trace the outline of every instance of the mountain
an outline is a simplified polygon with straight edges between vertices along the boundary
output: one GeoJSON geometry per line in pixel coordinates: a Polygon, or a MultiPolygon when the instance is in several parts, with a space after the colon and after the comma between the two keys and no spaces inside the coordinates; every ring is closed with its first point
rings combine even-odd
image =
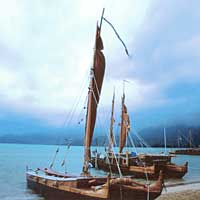
{"type": "MultiPolygon", "coordinates": [[[[5,134],[2,136],[0,136],[0,143],[19,143],[26,144],[24,143],[31,144],[65,144],[67,139],[68,140],[72,141],[72,145],[76,145],[79,146],[83,145],[84,140],[83,139],[83,133],[81,137],[78,131],[73,130],[69,131],[63,130],[56,130],[47,132],[38,133],[40,132],[28,134],[24,133],[20,134],[5,134]]],[[[178,147],[178,143],[180,147],[184,147],[188,146],[190,141],[190,137],[189,132],[191,132],[192,145],[196,146],[200,146],[200,126],[195,126],[178,125],[166,127],[166,131],[167,147],[178,147]]],[[[140,137],[144,139],[148,145],[156,147],[164,147],[164,134],[163,127],[150,127],[144,129],[140,131],[136,134],[131,134],[131,135],[136,146],[141,146],[141,140],[137,139],[140,137]]],[[[97,146],[103,146],[107,144],[107,136],[95,136],[92,145],[97,146]]],[[[117,134],[116,139],[116,143],[119,144],[119,137],[117,134]]]]}
{"type": "MultiPolygon", "coordinates": [[[[191,131],[191,141],[194,147],[195,146],[199,146],[200,144],[200,127],[192,126],[181,125],[178,125],[174,126],[170,126],[165,129],[166,131],[166,138],[167,146],[170,147],[188,147],[190,142],[190,134],[189,134],[191,131]]],[[[154,147],[164,147],[164,128],[162,127],[151,127],[143,129],[136,134],[137,133],[131,133],[131,136],[134,142],[135,146],[140,146],[144,145],[141,139],[142,138],[147,145],[154,147]]],[[[101,145],[105,144],[105,136],[103,140],[102,135],[101,137],[97,137],[96,140],[98,141],[99,145],[101,145]]],[[[116,143],[119,144],[119,135],[118,135],[114,138],[116,138],[116,143]]],[[[128,141],[128,145],[132,146],[131,145],[130,141],[128,141]]]]}
{"type": "MultiPolygon", "coordinates": [[[[196,146],[200,145],[200,127],[189,126],[183,125],[175,125],[177,126],[172,126],[168,127],[165,129],[166,133],[166,138],[167,146],[170,147],[178,147],[178,146],[182,147],[186,147],[190,144],[190,138],[192,143],[195,147],[196,146]],[[191,137],[190,135],[191,132],[191,137]]],[[[151,145],[152,146],[164,147],[164,128],[162,127],[152,127],[150,128],[141,130],[139,133],[144,140],[149,142],[147,143],[151,145]]]]}
{"type": "Polygon", "coordinates": [[[56,132],[49,132],[51,133],[41,132],[43,133],[25,134],[6,134],[2,136],[0,136],[0,143],[11,143],[30,144],[63,144],[67,143],[67,139],[68,141],[72,141],[72,145],[76,145],[79,146],[83,145],[83,139],[79,138],[81,137],[72,136],[72,135],[68,137],[66,133],[56,132]],[[73,141],[72,139],[73,137],[73,141]]]}

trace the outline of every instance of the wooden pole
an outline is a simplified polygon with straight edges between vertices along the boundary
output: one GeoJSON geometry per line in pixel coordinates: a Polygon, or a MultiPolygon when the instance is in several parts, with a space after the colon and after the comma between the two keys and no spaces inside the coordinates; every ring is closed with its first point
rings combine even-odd
{"type": "Polygon", "coordinates": [[[100,33],[101,31],[102,23],[103,19],[103,15],[104,15],[105,8],[103,8],[102,14],[100,22],[100,28],[99,26],[100,29],[100,33]]]}

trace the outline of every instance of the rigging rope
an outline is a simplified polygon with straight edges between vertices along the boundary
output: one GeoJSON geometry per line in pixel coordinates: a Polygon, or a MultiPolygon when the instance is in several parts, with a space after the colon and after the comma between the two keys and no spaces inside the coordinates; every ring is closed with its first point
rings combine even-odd
{"type": "Polygon", "coordinates": [[[142,148],[144,145],[144,147],[148,147],[153,153],[153,151],[152,147],[145,142],[143,138],[139,135],[135,129],[134,130],[135,136],[136,136],[139,141],[139,142],[142,148]]]}
{"type": "Polygon", "coordinates": [[[86,110],[86,105],[85,107],[88,97],[88,95],[86,95],[85,100],[83,105],[84,105],[83,109],[84,107],[84,110],[81,110],[79,115],[78,118],[79,120],[80,118],[82,119],[78,121],[78,125],[79,124],[85,119],[81,118],[81,115],[83,115],[85,108],[86,110]]]}
{"type": "MultiPolygon", "coordinates": [[[[76,100],[75,100],[71,110],[70,111],[68,115],[67,114],[66,112],[66,118],[64,120],[63,124],[61,125],[62,129],[66,124],[68,125],[71,121],[73,117],[77,107],[78,107],[78,103],[79,104],[85,88],[87,83],[88,77],[88,71],[87,71],[84,76],[83,85],[82,83],[80,89],[81,91],[79,96],[77,96],[76,100]]],[[[58,154],[60,145],[61,144],[61,140],[60,136],[59,139],[57,134],[57,139],[56,139],[58,143],[58,147],[57,148],[51,164],[50,167],[51,168],[52,168],[55,162],[57,154],[58,154]]]]}
{"type": "MultiPolygon", "coordinates": [[[[115,161],[117,165],[117,167],[120,177],[122,177],[123,176],[120,168],[119,163],[113,148],[113,145],[111,145],[111,147],[114,157],[115,161]]],[[[105,132],[105,134],[109,140],[109,137],[108,133],[106,134],[105,132]]],[[[111,167],[110,165],[109,167],[111,167]]],[[[99,118],[98,117],[98,119],[99,119],[99,118]]],[[[107,131],[106,130],[106,132],[107,132],[107,131]]]]}
{"type": "Polygon", "coordinates": [[[106,150],[106,156],[108,161],[110,173],[112,177],[112,172],[111,165],[109,157],[109,154],[106,150]]]}
{"type": "Polygon", "coordinates": [[[51,164],[50,163],[50,168],[51,170],[53,166],[57,155],[59,151],[59,147],[58,147],[53,158],[53,160],[51,164]]]}
{"type": "Polygon", "coordinates": [[[65,145],[67,145],[67,150],[66,150],[64,158],[61,164],[62,167],[65,166],[65,173],[67,173],[67,172],[66,168],[67,170],[66,165],[66,159],[68,151],[71,145],[71,142],[69,142],[65,145]]]}
{"type": "MultiPolygon", "coordinates": [[[[117,159],[115,153],[113,149],[113,146],[111,146],[111,148],[113,152],[114,157],[116,162],[120,177],[122,177],[122,175],[120,167],[117,159]]],[[[95,85],[98,93],[99,96],[100,94],[100,93],[98,89],[97,84],[95,77],[94,75],[93,79],[94,78],[95,85]]],[[[96,98],[96,97],[93,90],[92,89],[92,93],[95,100],[96,105],[98,105],[96,98]]],[[[109,140],[109,136],[107,133],[106,135],[108,138],[109,140]]],[[[112,167],[110,165],[110,161],[109,163],[109,167],[112,167]]],[[[99,119],[98,116],[97,118],[99,119]]]]}
{"type": "Polygon", "coordinates": [[[94,78],[95,86],[97,90],[97,93],[100,100],[100,92],[98,88],[95,76],[92,78],[94,78]]]}
{"type": "Polygon", "coordinates": [[[147,186],[148,190],[147,196],[147,200],[151,199],[150,198],[149,191],[150,193],[149,189],[150,189],[149,183],[147,186]]]}
{"type": "Polygon", "coordinates": [[[88,80],[89,78],[89,76],[86,76],[88,77],[84,80],[86,80],[84,84],[82,84],[80,90],[82,90],[79,96],[75,102],[74,103],[72,107],[71,111],[69,115],[69,119],[67,116],[63,124],[63,128],[66,124],[68,125],[71,121],[73,117],[77,107],[78,107],[78,103],[79,104],[85,88],[88,80]]]}
{"type": "MultiPolygon", "coordinates": [[[[187,143],[190,143],[190,141],[187,137],[182,134],[181,135],[185,140],[187,143]]],[[[196,146],[192,144],[192,147],[194,147],[196,146]]]]}
{"type": "Polygon", "coordinates": [[[132,146],[137,154],[138,154],[136,147],[130,134],[129,133],[128,137],[132,146]]]}
{"type": "MultiPolygon", "coordinates": [[[[122,177],[122,175],[119,163],[117,158],[113,149],[113,146],[111,146],[111,148],[113,152],[114,157],[116,161],[117,166],[119,173],[120,177],[122,177]]],[[[147,170],[144,162],[142,162],[143,165],[145,169],[145,174],[147,182],[148,182],[149,179],[148,178],[147,170]]],[[[141,136],[139,136],[136,132],[136,136],[142,141],[145,146],[149,147],[149,145],[147,145],[141,136]]],[[[96,76],[93,76],[95,84],[95,86],[97,90],[98,95],[100,98],[100,94],[98,89],[97,84],[95,77],[96,76]]],[[[92,89],[92,93],[95,100],[96,105],[98,105],[98,103],[95,95],[93,90],[92,89]]],[[[128,136],[131,140],[132,146],[136,148],[130,135],[130,134],[129,132],[128,136]]],[[[109,162],[109,164],[108,162],[110,170],[111,172],[110,160],[109,160],[107,152],[106,151],[106,156],[109,162]]],[[[109,140],[109,135],[107,134],[106,134],[108,138],[109,140]]],[[[141,161],[140,157],[139,160],[141,161]]],[[[119,157],[120,159],[120,156],[119,157]]]]}
{"type": "MultiPolygon", "coordinates": [[[[141,164],[142,162],[142,164],[145,169],[145,174],[146,179],[147,183],[149,180],[147,171],[146,166],[146,165],[138,156],[138,158],[140,162],[141,164]]],[[[134,148],[137,154],[139,153],[137,152],[136,147],[131,136],[131,134],[128,135],[128,136],[131,142],[131,144],[134,148]]]]}

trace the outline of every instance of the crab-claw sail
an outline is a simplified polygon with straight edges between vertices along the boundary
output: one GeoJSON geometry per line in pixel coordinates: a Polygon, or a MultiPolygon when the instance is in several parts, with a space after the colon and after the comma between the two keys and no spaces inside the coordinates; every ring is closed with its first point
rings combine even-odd
{"type": "Polygon", "coordinates": [[[122,153],[122,151],[124,147],[127,137],[127,135],[130,130],[130,123],[129,116],[128,114],[126,105],[124,104],[125,96],[123,93],[122,102],[122,108],[121,121],[121,125],[120,140],[119,149],[119,153],[122,153]]]}
{"type": "Polygon", "coordinates": [[[110,122],[110,126],[109,141],[109,152],[113,151],[112,150],[112,146],[114,146],[114,142],[116,141],[114,141],[113,126],[114,122],[115,122],[114,118],[113,114],[114,116],[114,105],[115,95],[115,91],[113,94],[112,104],[111,117],[110,122]]]}
{"type": "Polygon", "coordinates": [[[102,52],[103,48],[103,43],[100,34],[100,29],[98,25],[97,24],[96,36],[94,52],[94,57],[93,66],[91,69],[91,77],[89,89],[88,94],[87,113],[86,118],[85,141],[84,143],[85,147],[84,164],[83,168],[83,172],[86,173],[88,172],[88,166],[90,158],[90,147],[91,145],[96,118],[97,106],[99,102],[100,94],[102,86],[105,68],[105,60],[104,56],[102,52]]]}

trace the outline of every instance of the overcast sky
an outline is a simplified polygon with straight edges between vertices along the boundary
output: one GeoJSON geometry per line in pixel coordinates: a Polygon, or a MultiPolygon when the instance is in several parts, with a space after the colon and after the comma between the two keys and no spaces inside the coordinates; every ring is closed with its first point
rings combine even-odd
{"type": "MultiPolygon", "coordinates": [[[[170,0],[166,1],[146,0],[105,1],[79,0],[70,1],[36,0],[32,1],[22,0],[9,0],[1,2],[0,13],[0,119],[1,133],[39,130],[43,128],[62,127],[65,119],[76,127],[78,122],[85,118],[85,110],[89,73],[92,62],[96,23],[100,18],[103,6],[106,8],[105,17],[113,24],[127,46],[131,55],[127,57],[121,44],[108,24],[103,23],[102,36],[104,42],[106,62],[106,72],[99,106],[98,121],[108,122],[111,106],[113,87],[116,91],[116,118],[120,117],[120,104],[122,92],[122,80],[127,80],[125,91],[126,95],[126,103],[131,116],[131,120],[135,127],[141,128],[151,126],[179,123],[198,124],[200,115],[200,28],[199,24],[200,18],[199,8],[200,4],[199,0],[170,0]]],[[[84,126],[84,120],[82,124],[77,126],[84,126]]]]}

